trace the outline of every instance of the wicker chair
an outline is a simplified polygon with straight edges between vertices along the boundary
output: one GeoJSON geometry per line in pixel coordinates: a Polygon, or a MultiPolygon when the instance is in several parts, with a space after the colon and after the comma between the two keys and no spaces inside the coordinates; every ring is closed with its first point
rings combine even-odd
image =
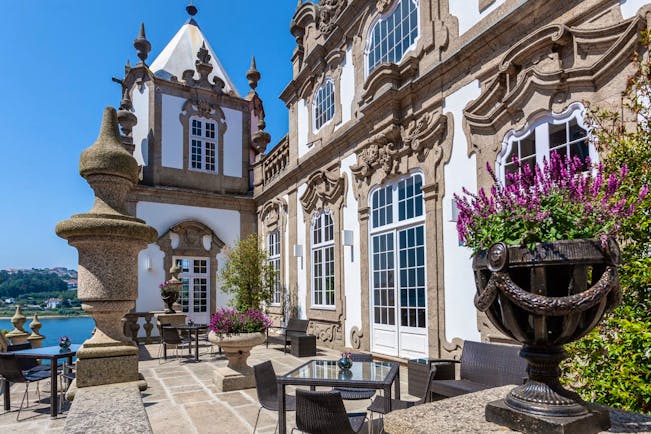
{"type": "MultiPolygon", "coordinates": [[[[257,394],[260,405],[255,422],[253,433],[255,433],[261,410],[264,408],[270,411],[278,412],[278,388],[276,380],[276,374],[272,364],[269,360],[253,367],[257,394]]],[[[296,411],[296,400],[295,396],[288,395],[286,398],[286,411],[296,411]]]]}
{"type": "MultiPolygon", "coordinates": [[[[366,389],[343,387],[338,387],[333,389],[341,393],[342,399],[347,400],[356,400],[371,399],[375,394],[377,390],[371,389],[366,389]]],[[[372,362],[373,358],[372,354],[358,353],[352,353],[350,359],[354,362],[372,362]]]]}
{"type": "MultiPolygon", "coordinates": [[[[178,351],[179,347],[187,346],[189,350],[192,340],[188,339],[181,338],[179,334],[177,329],[171,326],[167,326],[163,325],[160,330],[161,330],[161,342],[164,356],[164,360],[167,360],[167,345],[175,345],[176,349],[176,354],[178,358],[178,351]]],[[[160,356],[160,349],[159,354],[160,356]]],[[[160,357],[159,362],[160,364],[160,357]]]]}
{"type": "MultiPolygon", "coordinates": [[[[431,385],[436,373],[436,367],[433,367],[430,371],[428,381],[422,384],[422,392],[418,401],[407,401],[395,399],[391,399],[391,410],[399,410],[409,408],[416,405],[422,404],[431,400],[431,385]]],[[[382,415],[386,414],[386,405],[387,399],[383,396],[377,396],[375,398],[367,409],[371,414],[371,420],[368,426],[373,427],[373,419],[372,417],[373,413],[378,413],[382,415]]]]}
{"type": "Polygon", "coordinates": [[[304,432],[314,434],[355,434],[360,432],[367,418],[365,413],[347,413],[340,393],[337,391],[308,391],[297,388],[296,403],[296,428],[292,429],[292,433],[296,429],[304,432]]]}
{"type": "Polygon", "coordinates": [[[36,388],[39,401],[40,399],[39,380],[50,379],[50,371],[39,371],[32,373],[23,373],[19,361],[14,354],[8,353],[0,353],[0,374],[3,378],[3,380],[12,383],[21,383],[25,384],[25,390],[16,418],[17,422],[18,420],[26,398],[27,400],[27,406],[29,406],[29,384],[35,382],[37,386],[36,388]]]}
{"type": "MultiPolygon", "coordinates": [[[[50,372],[50,365],[42,365],[38,363],[37,359],[29,358],[21,358],[17,360],[23,372],[32,373],[39,371],[45,371],[50,372]]],[[[12,352],[32,349],[32,344],[28,342],[21,344],[11,344],[7,346],[7,352],[12,352]]]]}

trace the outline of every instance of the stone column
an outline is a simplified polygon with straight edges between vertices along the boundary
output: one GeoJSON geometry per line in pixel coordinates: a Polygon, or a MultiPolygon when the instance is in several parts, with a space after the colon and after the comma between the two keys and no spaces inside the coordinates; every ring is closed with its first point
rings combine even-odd
{"type": "Polygon", "coordinates": [[[12,344],[23,344],[27,342],[27,337],[30,335],[24,329],[24,325],[26,321],[26,317],[22,314],[22,310],[21,306],[17,306],[16,311],[14,315],[11,319],[12,324],[15,328],[13,330],[6,334],[6,338],[10,340],[12,344]]]}
{"type": "Polygon", "coordinates": [[[31,343],[31,348],[41,348],[45,336],[41,335],[40,332],[42,325],[38,318],[38,314],[34,314],[33,319],[29,326],[33,333],[26,339],[31,343]]]}
{"type": "Polygon", "coordinates": [[[138,348],[130,339],[124,336],[121,319],[134,307],[137,296],[137,254],[157,238],[157,232],[143,221],[126,214],[126,195],[138,180],[138,163],[122,146],[118,130],[118,122],[115,109],[107,107],[104,112],[100,133],[95,143],[83,152],[80,159],[80,175],[84,177],[94,191],[95,201],[92,209],[88,213],[74,215],[70,219],[57,223],[56,233],[79,251],[78,280],[78,297],[82,302],[82,308],[92,316],[96,324],[96,332],[78,351],[76,387],[85,387],[105,384],[138,381],[138,348]]]}

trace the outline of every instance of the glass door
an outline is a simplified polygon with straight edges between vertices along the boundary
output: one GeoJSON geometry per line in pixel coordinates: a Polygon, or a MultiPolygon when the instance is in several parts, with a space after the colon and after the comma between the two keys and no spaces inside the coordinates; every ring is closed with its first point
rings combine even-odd
{"type": "Polygon", "coordinates": [[[209,305],[210,291],[209,266],[209,262],[208,258],[175,257],[177,267],[181,270],[178,278],[183,282],[183,286],[179,302],[182,307],[182,311],[186,313],[195,323],[208,323],[210,319],[209,305]]]}

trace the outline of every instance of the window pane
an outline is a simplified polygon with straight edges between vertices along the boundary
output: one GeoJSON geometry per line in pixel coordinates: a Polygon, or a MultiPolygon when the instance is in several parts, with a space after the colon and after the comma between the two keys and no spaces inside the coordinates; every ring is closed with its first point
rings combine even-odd
{"type": "Polygon", "coordinates": [[[561,124],[549,124],[548,129],[549,127],[549,138],[550,148],[554,148],[567,143],[567,137],[566,124],[565,123],[561,124]]]}
{"type": "Polygon", "coordinates": [[[417,7],[414,0],[399,0],[391,13],[387,17],[382,17],[374,26],[369,33],[370,40],[368,62],[369,73],[373,70],[381,63],[385,62],[396,63],[401,60],[405,52],[414,42],[418,34],[417,7]]]}

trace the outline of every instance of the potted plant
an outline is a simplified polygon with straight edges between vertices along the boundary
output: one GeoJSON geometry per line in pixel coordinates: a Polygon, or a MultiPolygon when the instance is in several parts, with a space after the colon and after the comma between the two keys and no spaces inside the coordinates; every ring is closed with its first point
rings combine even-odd
{"type": "Polygon", "coordinates": [[[235,309],[222,308],[212,315],[209,326],[210,330],[208,337],[210,341],[221,347],[228,360],[227,369],[219,368],[216,372],[214,383],[224,391],[254,387],[253,369],[247,364],[247,360],[253,347],[264,342],[266,338],[265,331],[271,324],[271,320],[259,309],[248,309],[244,312],[240,312],[235,309]]]}
{"type": "Polygon", "coordinates": [[[268,263],[268,252],[261,247],[260,242],[256,234],[251,234],[226,251],[227,261],[220,273],[221,289],[234,296],[232,303],[239,312],[244,312],[248,309],[259,309],[263,304],[270,301],[276,282],[276,271],[273,266],[268,263]]]}
{"type": "Polygon", "coordinates": [[[501,332],[524,345],[520,355],[527,359],[529,378],[525,384],[512,390],[503,401],[489,404],[486,409],[486,419],[520,430],[524,424],[540,426],[540,416],[573,418],[587,432],[596,432],[609,426],[608,412],[595,411],[579,399],[578,395],[561,387],[559,363],[568,356],[562,346],[580,338],[593,329],[603,315],[619,303],[620,295],[617,268],[620,258],[619,248],[614,239],[622,223],[631,216],[648,191],[645,186],[636,197],[626,197],[619,188],[628,171],[625,165],[618,172],[605,175],[601,166],[592,167],[589,160],[563,158],[552,152],[549,161],[544,161],[543,167],[521,164],[515,159],[516,171],[506,176],[505,185],[499,182],[488,164],[487,169],[495,182],[488,195],[482,188],[476,196],[464,189],[464,196],[454,195],[460,211],[457,226],[460,237],[474,252],[473,266],[477,289],[475,304],[501,332]]]}
{"type": "Polygon", "coordinates": [[[168,280],[161,284],[159,286],[161,297],[166,306],[165,313],[170,314],[176,313],[173,308],[173,304],[178,300],[182,286],[183,286],[183,282],[173,277],[172,279],[168,280]]]}

